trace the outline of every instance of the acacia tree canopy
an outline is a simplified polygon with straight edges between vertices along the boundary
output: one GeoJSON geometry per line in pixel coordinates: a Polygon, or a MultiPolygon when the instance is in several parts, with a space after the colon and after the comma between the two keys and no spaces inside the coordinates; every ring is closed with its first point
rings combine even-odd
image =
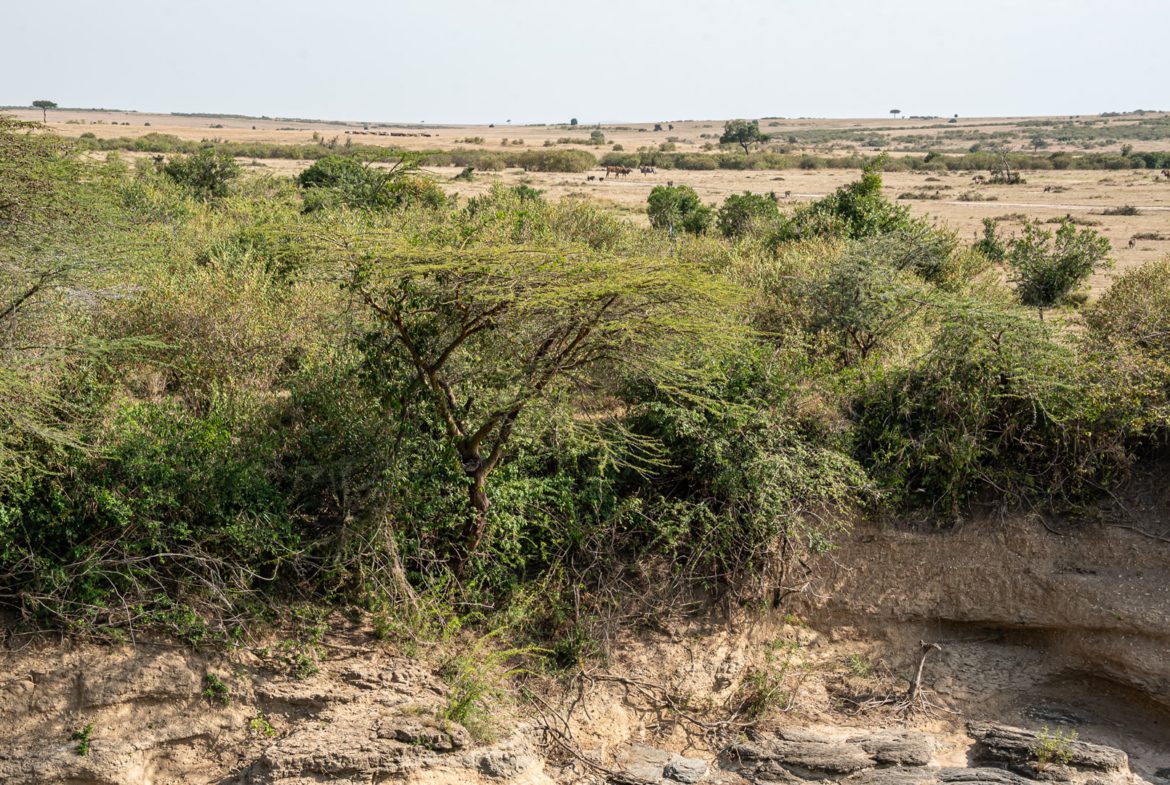
{"type": "Polygon", "coordinates": [[[58,106],[55,102],[43,99],[33,100],[31,105],[36,108],[41,108],[43,115],[43,121],[47,122],[47,109],[53,108],[54,110],[58,106]]]}
{"type": "Polygon", "coordinates": [[[679,371],[680,343],[710,342],[727,333],[721,317],[732,294],[726,283],[678,259],[611,255],[587,249],[508,247],[484,247],[458,251],[387,246],[371,247],[358,240],[349,263],[348,286],[373,318],[376,329],[416,373],[416,385],[432,407],[468,481],[470,512],[464,528],[458,566],[476,553],[488,524],[488,478],[503,460],[516,424],[530,404],[557,391],[570,393],[584,384],[596,389],[626,373],[641,371],[663,377],[679,371]]]}

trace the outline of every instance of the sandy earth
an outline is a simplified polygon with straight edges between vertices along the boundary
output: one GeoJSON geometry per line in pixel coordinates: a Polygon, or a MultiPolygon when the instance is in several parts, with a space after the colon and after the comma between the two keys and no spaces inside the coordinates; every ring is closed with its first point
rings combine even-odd
{"type": "MultiPolygon", "coordinates": [[[[68,136],[90,131],[101,137],[138,136],[153,132],[172,134],[185,139],[220,138],[228,140],[291,143],[312,142],[314,133],[344,138],[347,131],[384,131],[388,135],[366,134],[355,136],[355,142],[421,149],[451,148],[456,145],[499,150],[502,140],[523,140],[526,149],[567,138],[580,139],[579,148],[605,152],[614,144],[621,144],[626,150],[673,141],[681,152],[699,151],[704,143],[717,142],[725,120],[666,120],[645,123],[603,120],[600,125],[607,142],[602,148],[588,144],[589,131],[598,126],[596,120],[583,118],[576,128],[569,127],[569,117],[559,124],[513,125],[504,119],[493,125],[448,125],[417,122],[372,125],[361,121],[335,122],[207,116],[182,116],[162,113],[61,109],[48,112],[48,126],[68,136]],[[391,132],[417,135],[390,137],[391,132]],[[662,131],[654,131],[655,124],[662,124],[662,131]]],[[[896,145],[905,136],[928,136],[937,138],[936,149],[958,151],[969,148],[971,140],[951,140],[942,135],[949,131],[965,131],[1031,133],[1020,124],[1037,120],[1101,122],[1098,116],[1063,116],[1046,118],[959,118],[952,124],[945,118],[920,119],[891,117],[836,119],[812,118],[761,118],[760,129],[782,143],[791,134],[818,130],[847,131],[869,136],[882,136],[896,145]]],[[[0,111],[27,120],[42,120],[42,111],[30,108],[7,108],[0,111]]],[[[1137,151],[1166,149],[1167,141],[1126,140],[1137,151]]],[[[834,141],[821,146],[822,151],[832,147],[840,151],[869,148],[852,141],[834,141]]],[[[1106,120],[1115,128],[1139,122],[1141,118],[1130,115],[1106,120]]],[[[1044,152],[1081,149],[1073,145],[1051,142],[1044,152]]],[[[1099,151],[1120,151],[1122,141],[1094,148],[1099,151]]],[[[1149,119],[1169,115],[1152,111],[1143,117],[1149,119]]],[[[1022,139],[1012,145],[1018,149],[1030,149],[1022,139]]]]}

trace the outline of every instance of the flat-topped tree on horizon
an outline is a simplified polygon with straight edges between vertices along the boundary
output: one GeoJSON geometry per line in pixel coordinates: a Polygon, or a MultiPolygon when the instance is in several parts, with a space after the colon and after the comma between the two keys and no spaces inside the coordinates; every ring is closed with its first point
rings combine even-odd
{"type": "Polygon", "coordinates": [[[33,100],[31,104],[33,107],[42,109],[43,117],[43,122],[47,122],[47,110],[51,108],[55,110],[58,106],[56,102],[44,99],[33,100]]]}

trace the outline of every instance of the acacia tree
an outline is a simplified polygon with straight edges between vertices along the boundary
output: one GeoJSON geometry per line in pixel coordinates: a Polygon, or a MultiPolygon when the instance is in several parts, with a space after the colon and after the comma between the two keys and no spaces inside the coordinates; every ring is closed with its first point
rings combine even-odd
{"type": "Polygon", "coordinates": [[[728,286],[693,266],[675,259],[614,256],[595,251],[515,247],[490,247],[460,250],[369,246],[362,239],[352,242],[348,285],[371,314],[385,344],[394,347],[416,377],[415,387],[421,391],[436,415],[468,481],[469,509],[455,563],[458,570],[474,555],[486,532],[489,506],[488,480],[504,458],[518,421],[534,401],[585,383],[604,383],[604,369],[616,366],[660,373],[677,370],[677,351],[664,348],[676,341],[708,341],[720,332],[715,314],[727,313],[728,286]]]}
{"type": "Polygon", "coordinates": [[[33,133],[37,125],[0,117],[0,484],[37,465],[35,444],[80,445],[68,416],[74,405],[54,388],[53,381],[62,364],[85,353],[102,350],[101,342],[89,336],[80,339],[72,330],[90,290],[95,257],[100,258],[98,230],[109,223],[99,218],[89,179],[82,176],[81,163],[70,146],[54,134],[33,133]]]}
{"type": "Polygon", "coordinates": [[[724,131],[719,142],[723,144],[737,143],[743,148],[745,155],[749,153],[751,145],[766,142],[770,137],[760,131],[758,121],[751,121],[739,119],[728,121],[725,125],[724,131]]]}
{"type": "Polygon", "coordinates": [[[36,108],[41,108],[43,115],[43,122],[47,122],[47,110],[51,108],[54,109],[58,106],[55,102],[48,100],[41,99],[37,100],[34,100],[31,105],[36,108]]]}

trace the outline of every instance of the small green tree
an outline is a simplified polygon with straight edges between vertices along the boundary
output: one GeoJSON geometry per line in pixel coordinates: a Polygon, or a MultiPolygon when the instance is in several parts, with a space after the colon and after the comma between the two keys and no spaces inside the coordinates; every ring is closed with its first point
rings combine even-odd
{"type": "Polygon", "coordinates": [[[739,119],[728,121],[725,125],[724,130],[719,143],[726,144],[736,143],[743,148],[745,155],[749,153],[752,144],[760,144],[768,140],[769,136],[760,131],[758,121],[751,121],[739,119]]]}
{"type": "Polygon", "coordinates": [[[665,347],[674,343],[712,340],[728,289],[715,278],[678,259],[614,255],[579,249],[489,246],[460,249],[404,247],[378,237],[348,237],[349,287],[375,320],[377,342],[395,362],[404,362],[416,377],[415,387],[430,405],[467,480],[469,511],[455,561],[458,569],[476,552],[488,527],[488,480],[504,459],[519,420],[537,401],[587,385],[603,384],[607,377],[596,372],[617,363],[629,370],[668,374],[677,352],[665,347]]]}
{"type": "Polygon", "coordinates": [[[43,122],[47,122],[47,109],[56,109],[58,105],[54,102],[49,100],[40,99],[32,102],[33,107],[42,109],[43,117],[43,122]]]}
{"type": "Polygon", "coordinates": [[[595,145],[601,145],[605,143],[605,135],[600,129],[595,129],[590,132],[590,142],[595,145]]]}
{"type": "Polygon", "coordinates": [[[656,186],[649,195],[647,212],[651,225],[656,228],[665,229],[672,234],[679,230],[694,234],[704,234],[711,224],[711,209],[703,204],[694,189],[687,186],[656,186]]]}
{"type": "Polygon", "coordinates": [[[1022,304],[1037,308],[1043,316],[1043,310],[1065,301],[1097,270],[1109,265],[1110,242],[1091,228],[1080,230],[1066,217],[1055,234],[1043,229],[1038,222],[1026,222],[1021,235],[1010,242],[1006,257],[1018,298],[1022,304]]]}
{"type": "Polygon", "coordinates": [[[192,155],[173,157],[164,168],[165,174],[178,184],[191,190],[197,198],[206,200],[226,196],[228,192],[230,182],[239,176],[240,170],[233,156],[225,151],[218,151],[208,145],[192,155]]]}
{"type": "Polygon", "coordinates": [[[727,197],[717,213],[716,226],[724,237],[733,238],[744,236],[754,225],[767,223],[779,217],[779,209],[775,199],[770,196],[745,192],[741,194],[733,194],[727,197]]]}
{"type": "Polygon", "coordinates": [[[975,248],[981,252],[991,261],[1000,262],[1005,259],[1007,251],[1002,241],[998,235],[996,221],[992,218],[988,217],[983,219],[983,237],[975,244],[975,248]]]}
{"type": "Polygon", "coordinates": [[[578,119],[576,118],[571,118],[570,123],[570,125],[574,127],[578,125],[578,119]]]}

